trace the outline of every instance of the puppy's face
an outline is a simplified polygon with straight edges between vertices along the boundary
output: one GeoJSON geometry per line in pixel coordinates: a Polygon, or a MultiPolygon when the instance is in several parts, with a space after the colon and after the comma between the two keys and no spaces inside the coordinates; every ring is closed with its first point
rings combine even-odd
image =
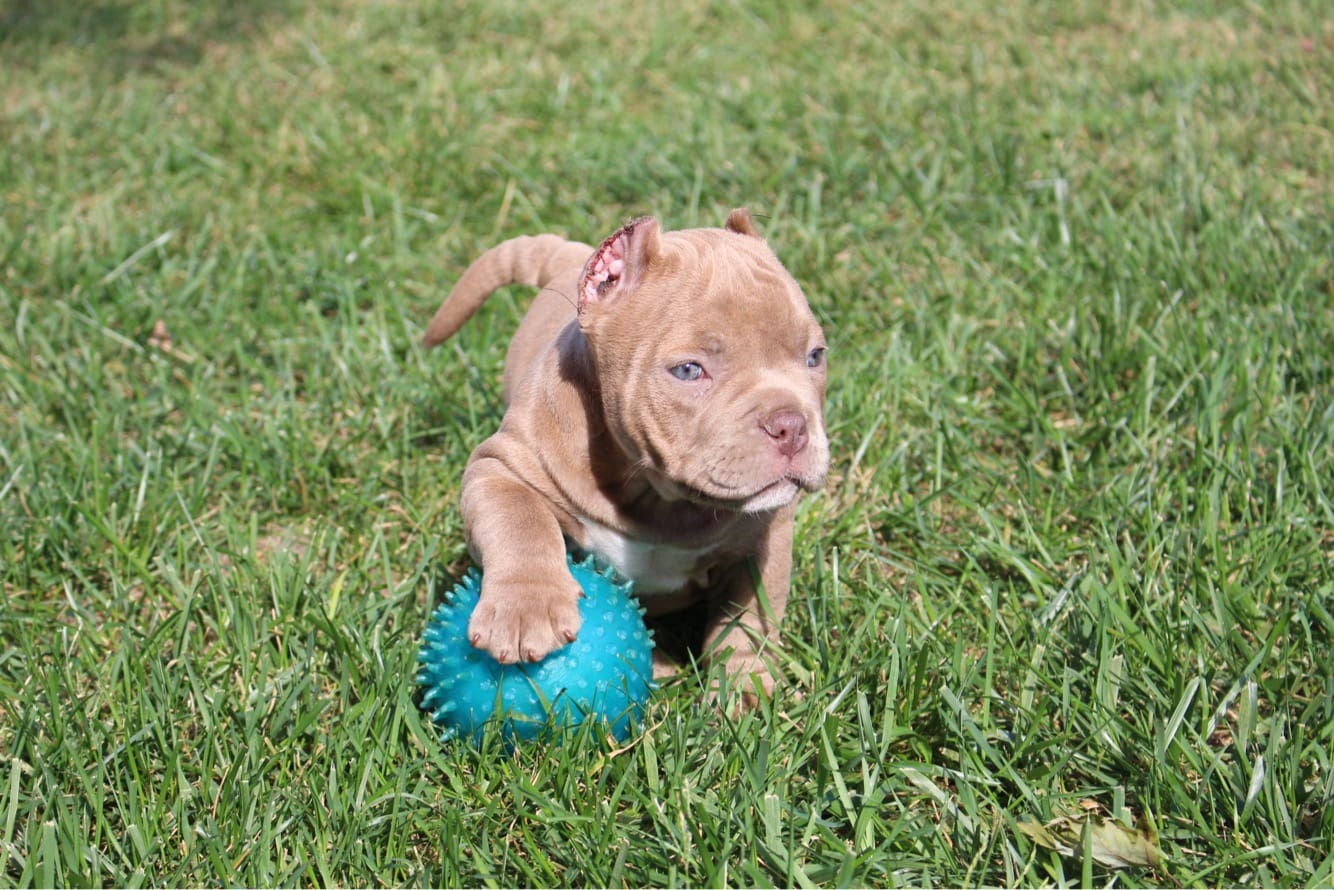
{"type": "Polygon", "coordinates": [[[801,290],[757,234],[744,210],[730,216],[727,229],[662,233],[653,218],[635,220],[607,240],[590,259],[580,283],[580,323],[595,356],[608,431],[638,464],[660,497],[736,511],[762,512],[788,505],[799,491],[820,488],[828,471],[829,451],[822,413],[826,381],[825,340],[801,290]]]}

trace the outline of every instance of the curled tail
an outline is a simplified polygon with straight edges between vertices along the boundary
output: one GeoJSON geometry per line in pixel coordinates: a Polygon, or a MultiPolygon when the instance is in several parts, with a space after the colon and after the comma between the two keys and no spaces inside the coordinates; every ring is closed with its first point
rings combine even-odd
{"type": "Polygon", "coordinates": [[[579,269],[592,253],[593,248],[551,234],[512,238],[489,250],[471,264],[457,282],[428,325],[422,341],[426,348],[434,347],[458,331],[491,293],[512,283],[544,288],[563,272],[568,273],[571,268],[579,269]]]}

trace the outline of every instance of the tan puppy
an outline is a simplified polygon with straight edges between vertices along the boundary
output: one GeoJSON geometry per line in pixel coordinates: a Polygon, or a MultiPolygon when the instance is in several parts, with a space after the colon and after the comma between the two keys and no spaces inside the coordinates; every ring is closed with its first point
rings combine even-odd
{"type": "Polygon", "coordinates": [[[822,414],[826,379],[825,340],[801,290],[758,234],[746,209],[730,213],[725,228],[664,232],[651,216],[629,222],[596,248],[550,235],[516,238],[491,249],[468,268],[428,325],[423,344],[433,347],[455,333],[493,290],[516,282],[541,288],[509,348],[504,376],[507,409],[500,429],[472,453],[463,479],[462,512],[471,553],[484,569],[480,601],[469,626],[470,641],[502,662],[537,661],[576,638],[580,627],[579,590],[566,565],[567,542],[601,557],[631,580],[650,617],[707,601],[706,653],[727,654],[731,674],[755,673],[766,692],[774,684],[761,648],[775,637],[789,591],[795,496],[823,485],[830,455],[822,414]]]}

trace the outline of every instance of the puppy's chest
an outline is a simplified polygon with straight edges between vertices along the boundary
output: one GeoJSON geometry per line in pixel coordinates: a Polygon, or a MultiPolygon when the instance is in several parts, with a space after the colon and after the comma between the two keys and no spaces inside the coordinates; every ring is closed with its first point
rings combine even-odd
{"type": "Polygon", "coordinates": [[[610,564],[620,573],[634,582],[635,593],[640,596],[678,592],[692,584],[702,586],[707,583],[709,570],[716,564],[717,544],[688,548],[652,543],[630,537],[616,530],[587,519],[582,519],[586,548],[610,564]]]}

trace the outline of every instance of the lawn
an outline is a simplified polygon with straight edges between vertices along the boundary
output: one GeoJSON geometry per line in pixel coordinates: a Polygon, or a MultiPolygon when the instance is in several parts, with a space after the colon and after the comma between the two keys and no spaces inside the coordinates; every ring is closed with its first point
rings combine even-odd
{"type": "Polygon", "coordinates": [[[793,2],[570,3],[244,2],[15,0],[0,9],[0,885],[837,885],[1330,886],[1334,881],[1334,10],[1315,3],[793,2]],[[457,503],[466,454],[498,424],[500,362],[528,294],[508,290],[439,352],[416,345],[426,321],[470,258],[504,237],[550,231],[595,243],[628,216],[655,212],[669,228],[716,224],[743,203],[808,294],[830,341],[831,481],[799,511],[793,603],[784,630],[790,691],[740,716],[705,704],[695,671],[655,695],[643,728],[622,745],[592,733],[514,750],[443,743],[415,703],[416,651],[433,604],[467,563],[457,503]]]}

